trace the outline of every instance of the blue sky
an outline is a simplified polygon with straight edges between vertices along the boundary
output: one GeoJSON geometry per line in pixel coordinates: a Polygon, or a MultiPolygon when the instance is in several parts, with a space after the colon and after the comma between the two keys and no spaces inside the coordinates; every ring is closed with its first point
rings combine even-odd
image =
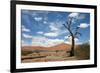
{"type": "Polygon", "coordinates": [[[73,33],[75,31],[74,28],[76,27],[80,27],[79,33],[80,32],[82,34],[79,38],[75,38],[76,43],[82,43],[86,42],[90,40],[90,15],[89,13],[85,13],[71,12],[66,12],[50,11],[44,11],[28,10],[21,10],[21,24],[22,32],[21,30],[22,35],[21,36],[22,40],[22,44],[34,45],[33,44],[33,43],[35,44],[36,42],[36,45],[40,45],[42,44],[43,46],[43,42],[45,45],[45,43],[47,44],[48,42],[49,46],[51,42],[51,44],[53,43],[54,45],[54,42],[65,42],[69,43],[71,38],[69,38],[67,37],[69,33],[68,30],[61,24],[65,24],[69,17],[73,17],[74,18],[72,24],[72,29],[73,33]]]}

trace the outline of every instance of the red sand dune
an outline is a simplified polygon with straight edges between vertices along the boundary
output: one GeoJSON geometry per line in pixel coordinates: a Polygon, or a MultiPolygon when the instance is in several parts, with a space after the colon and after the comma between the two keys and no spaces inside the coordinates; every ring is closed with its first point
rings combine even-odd
{"type": "Polygon", "coordinates": [[[55,46],[48,47],[36,46],[22,46],[22,50],[26,51],[30,51],[38,49],[39,50],[67,50],[68,49],[69,50],[71,46],[69,44],[61,43],[63,44],[59,44],[55,46]]]}

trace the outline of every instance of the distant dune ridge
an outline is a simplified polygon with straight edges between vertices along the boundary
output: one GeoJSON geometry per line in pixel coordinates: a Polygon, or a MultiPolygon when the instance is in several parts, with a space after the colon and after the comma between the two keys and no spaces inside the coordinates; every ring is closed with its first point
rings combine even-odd
{"type": "Polygon", "coordinates": [[[41,46],[22,46],[22,50],[25,51],[40,50],[70,50],[71,46],[71,45],[64,43],[60,43],[62,44],[58,44],[54,46],[45,47],[41,46]]]}

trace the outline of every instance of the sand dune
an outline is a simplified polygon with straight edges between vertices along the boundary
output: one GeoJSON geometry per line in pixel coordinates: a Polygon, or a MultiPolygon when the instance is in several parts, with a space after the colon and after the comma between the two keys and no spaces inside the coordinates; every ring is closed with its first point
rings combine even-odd
{"type": "Polygon", "coordinates": [[[22,50],[26,51],[39,50],[69,50],[71,46],[68,44],[63,43],[59,44],[55,46],[48,47],[38,46],[22,46],[22,50]]]}

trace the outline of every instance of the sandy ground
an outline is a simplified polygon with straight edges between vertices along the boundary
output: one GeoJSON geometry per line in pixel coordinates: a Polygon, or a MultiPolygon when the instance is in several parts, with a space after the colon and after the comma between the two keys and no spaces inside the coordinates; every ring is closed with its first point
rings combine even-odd
{"type": "Polygon", "coordinates": [[[50,53],[46,53],[48,54],[44,53],[46,54],[40,53],[39,54],[33,53],[26,56],[22,56],[22,61],[21,59],[22,63],[36,62],[42,62],[55,61],[61,61],[72,60],[76,60],[78,59],[74,56],[72,57],[68,57],[69,54],[66,55],[65,52],[55,53],[57,52],[54,52],[50,53]]]}

